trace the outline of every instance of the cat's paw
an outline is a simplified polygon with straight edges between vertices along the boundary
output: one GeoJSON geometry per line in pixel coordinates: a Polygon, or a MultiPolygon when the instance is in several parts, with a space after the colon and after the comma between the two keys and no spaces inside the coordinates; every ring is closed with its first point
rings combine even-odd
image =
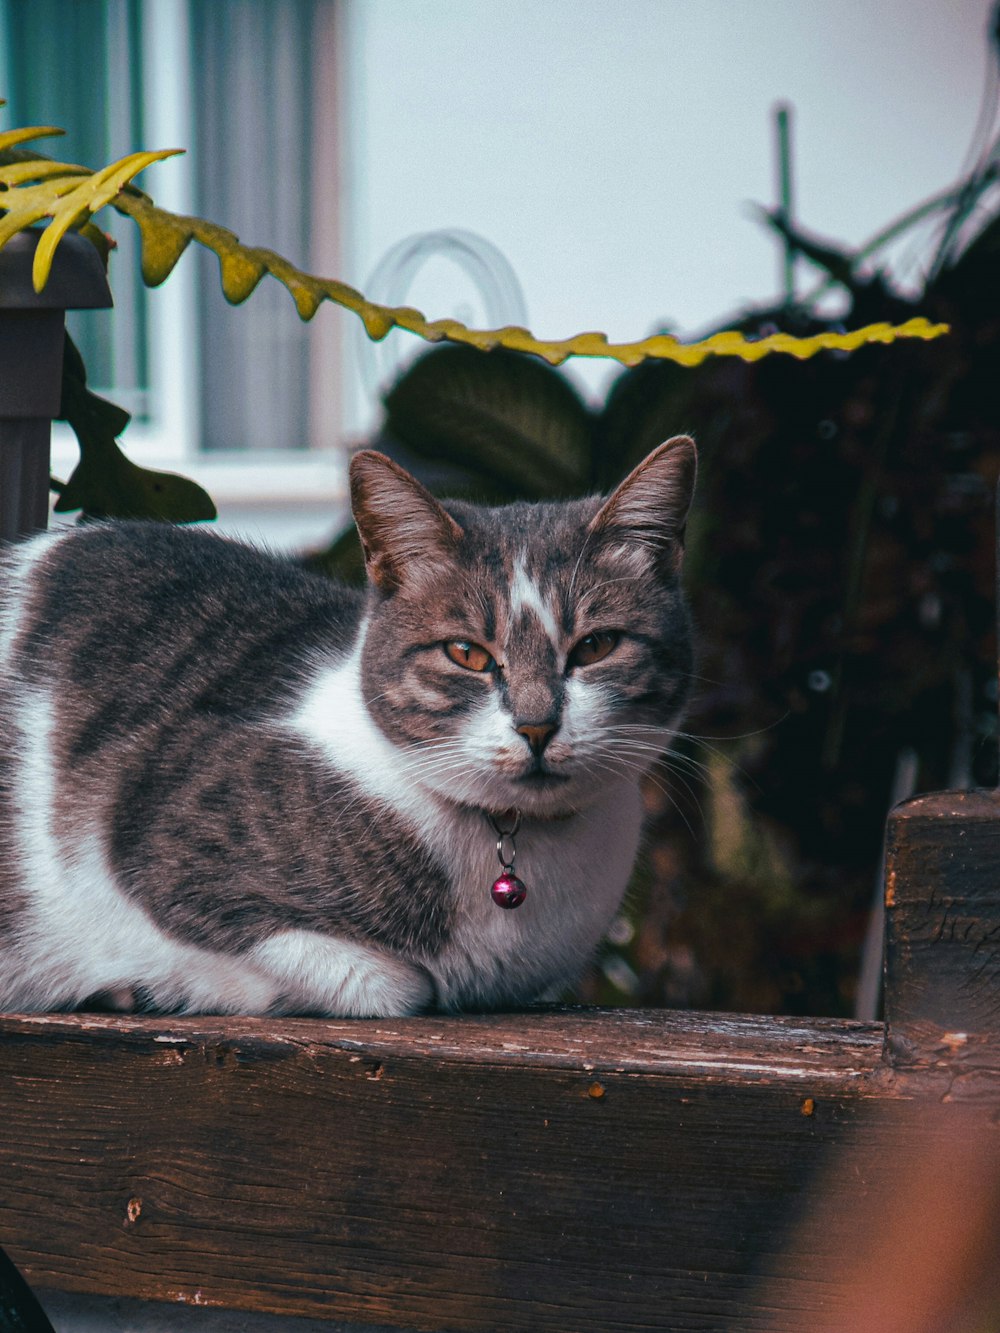
{"type": "Polygon", "coordinates": [[[436,990],[428,971],[371,946],[309,930],[289,930],[278,933],[254,947],[249,956],[250,963],[281,986],[280,1012],[321,1014],[331,1017],[396,1017],[423,1012],[434,1007],[436,990]]]}

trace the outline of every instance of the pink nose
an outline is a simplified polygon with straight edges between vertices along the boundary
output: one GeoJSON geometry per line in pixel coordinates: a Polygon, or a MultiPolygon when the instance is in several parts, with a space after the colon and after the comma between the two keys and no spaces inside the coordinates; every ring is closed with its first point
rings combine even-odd
{"type": "Polygon", "coordinates": [[[556,725],[545,723],[537,724],[529,723],[516,726],[516,731],[526,739],[532,751],[536,756],[541,755],[549,741],[557,729],[556,725]]]}

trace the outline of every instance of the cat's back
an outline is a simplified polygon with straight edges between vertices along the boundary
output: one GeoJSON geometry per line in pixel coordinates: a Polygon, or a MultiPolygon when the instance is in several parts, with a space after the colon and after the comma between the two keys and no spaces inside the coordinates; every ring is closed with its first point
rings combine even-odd
{"type": "Polygon", "coordinates": [[[183,697],[204,707],[252,709],[298,677],[315,649],[346,647],[354,637],[360,614],[360,595],[305,571],[294,562],[220,537],[209,531],[151,523],[105,523],[45,534],[0,552],[0,677],[32,689],[46,686],[140,704],[183,697]]]}

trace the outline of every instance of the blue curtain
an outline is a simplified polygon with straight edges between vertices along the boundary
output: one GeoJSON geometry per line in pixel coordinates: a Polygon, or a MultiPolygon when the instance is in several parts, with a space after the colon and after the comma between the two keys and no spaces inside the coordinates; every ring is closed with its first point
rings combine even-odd
{"type": "MultiPolygon", "coordinates": [[[[0,0],[0,31],[5,35],[0,90],[9,103],[1,112],[3,128],[33,124],[62,126],[66,136],[32,141],[23,147],[95,168],[147,145],[143,143],[138,0],[0,0]]],[[[77,312],[67,318],[71,333],[80,346],[93,385],[113,392],[119,402],[140,418],[145,412],[147,373],[146,296],[139,272],[138,244],[133,224],[106,209],[99,222],[120,244],[112,265],[116,312],[77,312]]]]}

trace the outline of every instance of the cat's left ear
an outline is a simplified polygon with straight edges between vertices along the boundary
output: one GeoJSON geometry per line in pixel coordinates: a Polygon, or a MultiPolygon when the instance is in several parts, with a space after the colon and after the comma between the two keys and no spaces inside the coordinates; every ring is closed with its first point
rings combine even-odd
{"type": "Polygon", "coordinates": [[[453,552],[464,531],[426,488],[400,466],[380,452],[364,450],[353,457],[350,467],[351,506],[363,548],[367,573],[373,584],[382,592],[389,593],[424,568],[440,568],[440,562],[453,552]]]}
{"type": "Polygon", "coordinates": [[[675,570],[680,564],[687,516],[694,489],[697,470],[697,456],[694,442],[689,436],[675,436],[657,447],[633,470],[611,495],[589,525],[589,531],[596,536],[607,536],[653,549],[667,558],[675,570]]]}

